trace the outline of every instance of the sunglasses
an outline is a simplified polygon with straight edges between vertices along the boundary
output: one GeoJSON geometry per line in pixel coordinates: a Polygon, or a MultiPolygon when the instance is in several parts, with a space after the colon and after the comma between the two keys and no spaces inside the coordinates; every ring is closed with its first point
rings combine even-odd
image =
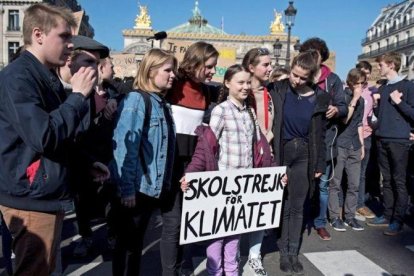
{"type": "Polygon", "coordinates": [[[270,53],[268,49],[266,48],[258,48],[257,50],[259,55],[270,55],[270,53]]]}

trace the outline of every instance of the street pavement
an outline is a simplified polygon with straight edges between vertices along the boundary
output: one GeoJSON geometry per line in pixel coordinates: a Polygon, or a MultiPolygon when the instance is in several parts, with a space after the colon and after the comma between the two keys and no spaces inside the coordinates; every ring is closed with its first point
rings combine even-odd
{"type": "MultiPolygon", "coordinates": [[[[403,233],[397,236],[391,237],[383,235],[384,228],[366,226],[364,231],[354,231],[348,227],[347,232],[336,232],[330,226],[326,227],[332,236],[332,241],[323,241],[318,237],[313,229],[307,229],[304,233],[300,257],[305,269],[304,275],[372,276],[409,276],[414,275],[414,216],[409,216],[403,233]]],[[[98,276],[111,275],[111,252],[108,248],[105,224],[98,221],[94,224],[94,244],[89,256],[85,258],[75,258],[72,254],[73,249],[79,237],[76,233],[75,215],[69,212],[65,219],[62,237],[62,261],[63,275],[81,275],[98,276]]],[[[142,275],[161,275],[161,266],[159,254],[159,245],[162,222],[159,214],[155,213],[152,217],[145,239],[142,262],[142,275]]],[[[269,275],[286,275],[279,270],[279,255],[276,243],[276,231],[271,231],[268,236],[264,238],[262,249],[264,266],[269,275]]],[[[193,245],[191,249],[195,275],[207,275],[205,268],[206,261],[205,256],[205,244],[193,245]]],[[[241,244],[241,259],[240,266],[241,275],[254,275],[246,265],[248,248],[246,239],[242,237],[241,244]]],[[[4,271],[4,260],[0,258],[0,275],[6,275],[4,271]]]]}

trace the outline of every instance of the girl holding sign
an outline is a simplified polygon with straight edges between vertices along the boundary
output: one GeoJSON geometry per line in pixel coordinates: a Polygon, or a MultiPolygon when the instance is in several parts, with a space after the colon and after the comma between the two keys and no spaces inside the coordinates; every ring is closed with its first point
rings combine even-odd
{"type": "Polygon", "coordinates": [[[329,94],[314,85],[312,81],[318,69],[317,60],[319,56],[315,50],[298,54],[293,60],[289,78],[269,85],[271,95],[275,109],[275,117],[273,125],[273,132],[275,136],[273,142],[273,151],[281,154],[275,155],[277,162],[287,167],[287,173],[289,181],[284,196],[281,232],[281,237],[278,242],[280,253],[280,269],[284,272],[303,273],[303,266],[298,258],[302,232],[304,205],[309,192],[311,197],[314,190],[314,181],[321,176],[325,169],[325,145],[324,140],[326,128],[326,122],[325,113],[329,104],[329,94]]]}
{"type": "Polygon", "coordinates": [[[177,60],[172,54],[160,49],[152,49],[143,56],[134,83],[135,90],[129,92],[121,103],[118,110],[119,115],[117,119],[113,137],[114,149],[114,161],[111,165],[113,181],[117,185],[121,200],[112,204],[115,219],[114,230],[116,237],[115,247],[113,253],[113,275],[139,275],[140,267],[140,261],[144,235],[153,210],[157,208],[161,202],[166,200],[161,196],[171,188],[172,164],[174,160],[175,132],[171,111],[164,98],[165,91],[171,88],[174,80],[177,66],[177,60]]]}
{"type": "MultiPolygon", "coordinates": [[[[261,133],[253,110],[247,100],[251,86],[251,73],[240,65],[233,65],[227,69],[224,78],[224,84],[219,97],[219,104],[212,111],[209,126],[199,126],[196,131],[199,136],[197,146],[191,162],[185,172],[190,172],[214,170],[226,170],[259,167],[266,167],[271,165],[271,159],[270,148],[265,138],[261,133]]],[[[240,235],[235,235],[213,240],[207,248],[207,271],[209,275],[239,275],[238,268],[238,252],[240,235]]],[[[183,177],[181,187],[184,192],[188,189],[188,184],[183,177]]]]}
{"type": "MultiPolygon", "coordinates": [[[[273,106],[270,95],[266,87],[266,83],[269,79],[270,74],[272,70],[270,53],[268,49],[264,48],[253,48],[246,53],[243,59],[242,65],[252,74],[251,83],[251,93],[249,96],[252,102],[252,106],[256,112],[258,123],[262,132],[265,136],[267,141],[270,143],[273,138],[273,134],[272,129],[274,113],[273,106]]],[[[248,234],[250,247],[248,265],[255,275],[266,276],[267,273],[262,264],[260,251],[265,231],[264,230],[253,232],[248,234]]]]}

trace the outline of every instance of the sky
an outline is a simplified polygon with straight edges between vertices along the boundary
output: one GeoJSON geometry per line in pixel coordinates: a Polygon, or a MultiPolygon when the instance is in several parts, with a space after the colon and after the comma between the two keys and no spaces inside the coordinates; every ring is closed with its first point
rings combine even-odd
{"type": "MultiPolygon", "coordinates": [[[[366,37],[366,32],[380,13],[381,9],[389,4],[394,4],[402,1],[394,0],[296,0],[293,5],[297,10],[295,24],[292,28],[292,36],[298,36],[302,42],[307,38],[317,36],[325,40],[330,50],[336,52],[336,72],[342,79],[346,78],[347,72],[354,67],[358,55],[362,53],[361,40],[366,37]]],[[[123,47],[122,29],[133,29],[135,17],[139,12],[138,3],[147,6],[152,22],[153,29],[157,31],[167,30],[186,22],[191,16],[195,1],[191,0],[90,0],[77,0],[89,16],[89,21],[95,31],[95,39],[116,51],[122,51],[123,47]]],[[[210,25],[220,28],[223,16],[224,20],[224,31],[229,34],[265,35],[269,33],[269,24],[274,19],[273,8],[282,13],[288,6],[288,0],[199,0],[199,7],[203,16],[208,20],[210,25]]]]}

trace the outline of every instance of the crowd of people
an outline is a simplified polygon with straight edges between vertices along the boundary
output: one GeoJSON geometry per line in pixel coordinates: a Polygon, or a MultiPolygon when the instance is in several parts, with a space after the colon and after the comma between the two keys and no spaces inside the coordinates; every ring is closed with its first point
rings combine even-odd
{"type": "MultiPolygon", "coordinates": [[[[287,68],[273,68],[269,49],[253,48],[246,53],[241,64],[229,65],[219,88],[210,85],[219,57],[219,51],[211,44],[201,41],[191,44],[180,63],[171,52],[153,48],[142,57],[135,79],[124,83],[116,82],[108,47],[88,37],[71,35],[76,22],[68,10],[45,4],[34,4],[26,10],[23,25],[24,46],[19,54],[0,74],[0,209],[2,217],[3,254],[8,260],[12,250],[16,257],[14,268],[8,263],[8,273],[18,275],[48,275],[60,272],[60,241],[65,212],[75,210],[80,240],[73,249],[76,257],[86,257],[93,242],[92,217],[105,217],[107,223],[108,243],[113,252],[112,275],[139,275],[144,235],[154,210],[160,209],[162,220],[160,252],[163,275],[193,275],[191,245],[181,246],[179,242],[183,195],[189,188],[185,173],[285,166],[288,172],[284,178],[283,207],[277,245],[280,255],[280,269],[284,272],[303,273],[304,268],[298,257],[304,228],[310,224],[323,241],[331,240],[327,223],[336,231],[364,230],[363,220],[370,226],[384,226],[384,235],[398,235],[403,231],[404,217],[413,195],[407,184],[409,150],[414,139],[414,84],[399,73],[402,58],[396,53],[387,53],[376,58],[383,81],[378,88],[367,85],[373,67],[363,60],[348,73],[345,83],[323,63],[329,58],[329,50],[324,40],[312,37],[301,44],[299,53],[287,68]],[[371,155],[376,155],[381,174],[383,210],[372,211],[367,205],[366,176],[371,155]]],[[[207,271],[209,275],[239,275],[239,234],[210,240],[207,245],[207,271]]],[[[246,234],[249,245],[248,265],[255,275],[267,276],[261,255],[262,242],[266,232],[262,230],[246,234]]]]}

